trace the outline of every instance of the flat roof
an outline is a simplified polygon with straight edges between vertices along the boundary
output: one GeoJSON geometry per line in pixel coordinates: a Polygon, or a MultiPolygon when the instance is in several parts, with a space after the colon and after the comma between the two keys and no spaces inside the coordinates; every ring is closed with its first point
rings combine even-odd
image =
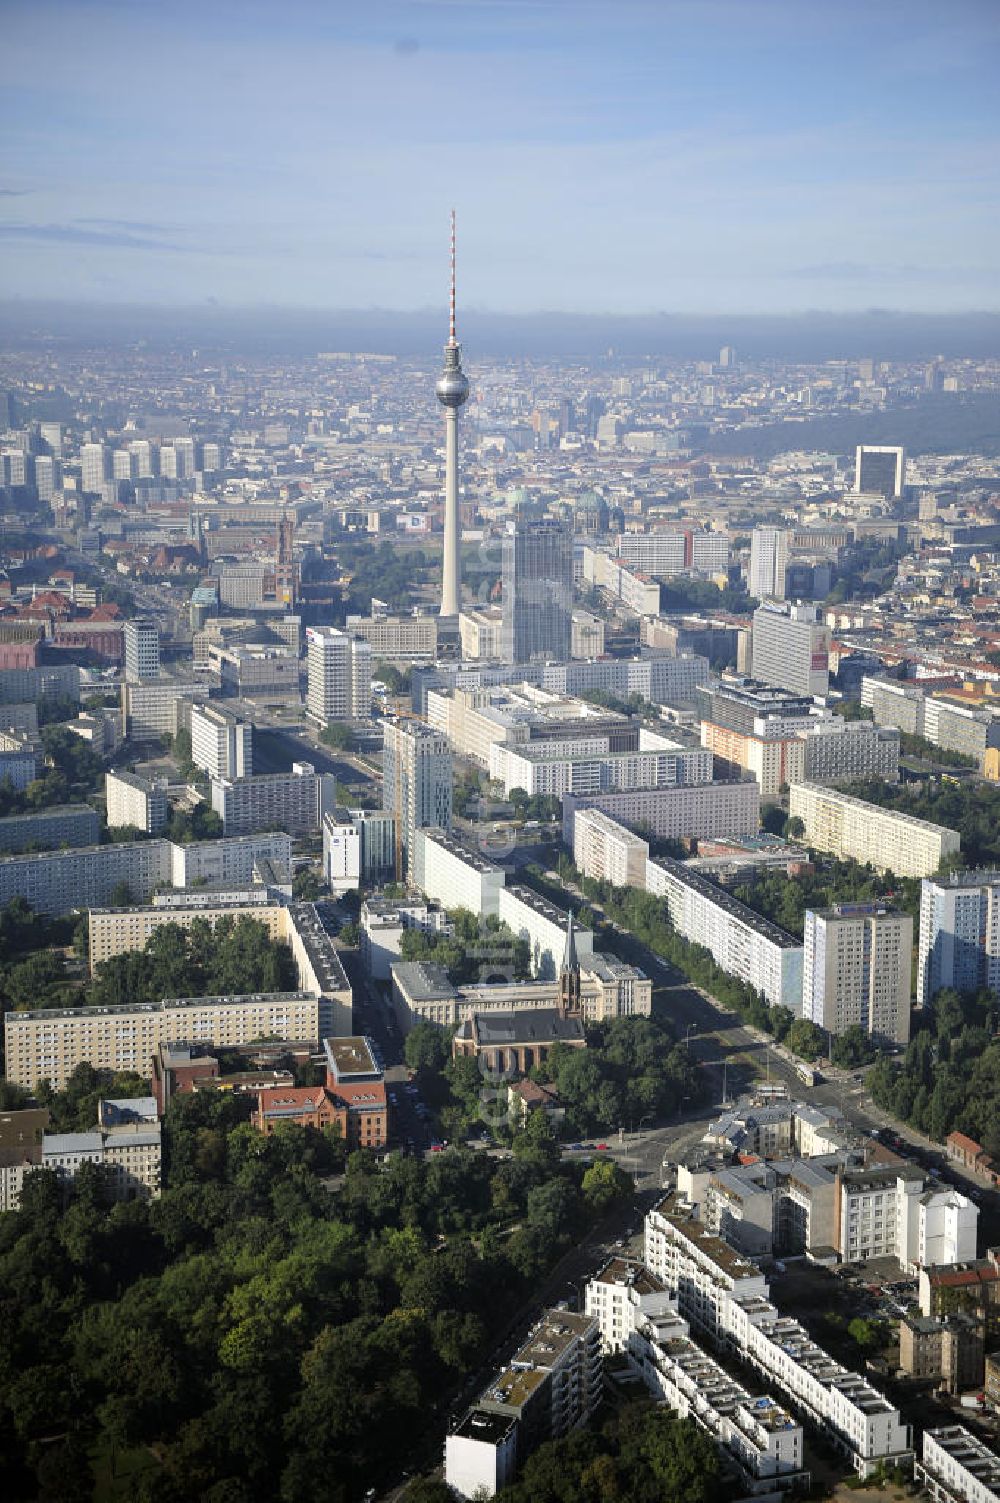
{"type": "Polygon", "coordinates": [[[343,1037],[329,1037],[324,1040],[324,1051],[336,1068],[338,1079],[358,1075],[380,1073],[381,1067],[377,1059],[371,1040],[364,1035],[343,1037]]]}
{"type": "Polygon", "coordinates": [[[724,912],[728,916],[742,923],[769,942],[782,949],[803,949],[803,941],[796,938],[737,899],[727,890],[699,871],[692,869],[689,863],[666,857],[649,857],[652,863],[724,912]]]}
{"type": "Polygon", "coordinates": [[[466,1414],[450,1432],[453,1435],[491,1445],[499,1445],[512,1433],[517,1422],[515,1416],[473,1407],[466,1414]]]}
{"type": "Polygon", "coordinates": [[[417,961],[392,962],[390,969],[394,980],[409,999],[415,1002],[452,999],[459,994],[448,977],[444,968],[431,962],[417,961]]]}
{"type": "Polygon", "coordinates": [[[454,856],[481,875],[494,874],[503,875],[500,867],[486,859],[478,852],[456,839],[453,835],[439,827],[425,827],[418,831],[417,835],[423,835],[449,854],[454,856]]]}
{"type": "Polygon", "coordinates": [[[233,1006],[251,1003],[269,1004],[283,1002],[316,1001],[316,994],[308,991],[254,993],[162,999],[158,1002],[128,1005],[58,1009],[42,1009],[22,1012],[10,1011],[5,1013],[5,1022],[20,1020],[42,1021],[158,1013],[172,1010],[216,1006],[233,1006]]]}

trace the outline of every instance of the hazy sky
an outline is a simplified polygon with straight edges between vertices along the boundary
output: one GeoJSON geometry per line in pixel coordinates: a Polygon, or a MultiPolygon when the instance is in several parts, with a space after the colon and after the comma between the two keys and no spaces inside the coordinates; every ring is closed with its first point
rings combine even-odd
{"type": "Polygon", "coordinates": [[[4,88],[0,92],[0,295],[111,301],[266,303],[348,308],[445,306],[448,208],[459,211],[460,302],[496,310],[679,311],[895,308],[945,311],[1000,308],[999,0],[411,0],[0,0],[4,88]]]}

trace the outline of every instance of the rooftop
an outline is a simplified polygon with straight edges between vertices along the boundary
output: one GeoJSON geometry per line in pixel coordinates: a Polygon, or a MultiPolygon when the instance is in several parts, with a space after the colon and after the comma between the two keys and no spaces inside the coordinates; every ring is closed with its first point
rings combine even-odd
{"type": "Polygon", "coordinates": [[[417,833],[430,840],[442,850],[458,859],[480,875],[496,873],[502,877],[503,873],[496,864],[486,859],[478,852],[462,842],[446,831],[438,827],[427,827],[417,833]]]}
{"type": "Polygon", "coordinates": [[[154,1003],[59,1009],[44,1009],[22,1012],[15,1011],[5,1013],[5,1022],[15,1022],[21,1020],[44,1021],[62,1021],[109,1016],[122,1016],[160,1013],[173,1010],[244,1005],[255,1003],[263,1005],[309,1001],[316,1001],[315,994],[307,991],[260,993],[163,999],[154,1003]]]}
{"type": "Polygon", "coordinates": [[[473,1036],[480,1047],[502,1046],[513,1047],[522,1044],[553,1043],[558,1042],[585,1043],[585,1036],[582,1020],[577,1016],[568,1016],[556,1008],[538,1008],[507,1012],[493,1011],[474,1014],[472,1020],[473,1036]]]}
{"type": "Polygon", "coordinates": [[[492,1445],[500,1445],[512,1432],[517,1420],[512,1416],[472,1407],[452,1430],[451,1434],[464,1438],[483,1442],[492,1445]]]}
{"type": "Polygon", "coordinates": [[[381,1074],[381,1065],[371,1040],[364,1036],[324,1038],[324,1050],[328,1063],[333,1067],[337,1081],[348,1080],[352,1077],[381,1074]]]}
{"type": "Polygon", "coordinates": [[[699,872],[692,869],[688,863],[665,857],[651,858],[650,861],[694,892],[709,901],[729,917],[740,922],[778,947],[784,949],[802,949],[803,942],[742,903],[724,888],[699,872]]]}

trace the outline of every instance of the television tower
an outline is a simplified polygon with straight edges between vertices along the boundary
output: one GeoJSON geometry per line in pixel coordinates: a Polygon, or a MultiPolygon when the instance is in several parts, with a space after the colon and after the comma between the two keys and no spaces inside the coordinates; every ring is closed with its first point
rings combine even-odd
{"type": "Polygon", "coordinates": [[[444,349],[444,369],[436,384],[436,395],[445,410],[446,465],[443,563],[441,616],[458,616],[461,601],[460,580],[458,481],[458,410],[469,398],[469,383],[461,367],[461,349],[456,337],[456,243],[455,210],[451,214],[450,268],[450,306],[449,337],[444,349]]]}

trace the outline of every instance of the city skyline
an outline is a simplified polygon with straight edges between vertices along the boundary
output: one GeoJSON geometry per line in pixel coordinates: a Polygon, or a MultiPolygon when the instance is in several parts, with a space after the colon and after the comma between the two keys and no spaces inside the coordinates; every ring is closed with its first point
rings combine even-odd
{"type": "Polygon", "coordinates": [[[408,309],[443,304],[439,224],[454,201],[462,217],[468,272],[463,302],[469,311],[749,312],[882,307],[943,312],[996,307],[997,125],[992,76],[1000,14],[985,4],[882,6],[805,7],[775,0],[751,6],[623,3],[612,20],[596,5],[385,4],[364,13],[295,0],[276,17],[268,4],[195,8],[184,0],[153,8],[13,0],[5,19],[9,86],[0,109],[6,143],[0,180],[0,268],[9,295],[87,300],[408,309]],[[196,21],[199,47],[178,47],[196,21]]]}

